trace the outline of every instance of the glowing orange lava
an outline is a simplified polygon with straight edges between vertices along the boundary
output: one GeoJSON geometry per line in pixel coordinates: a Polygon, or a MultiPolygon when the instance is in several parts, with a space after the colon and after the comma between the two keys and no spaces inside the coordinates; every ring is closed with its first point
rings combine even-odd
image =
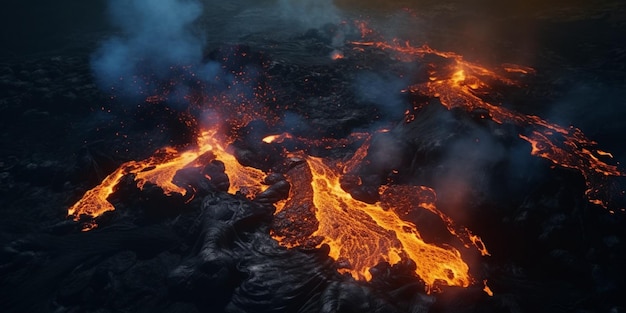
{"type": "MultiPolygon", "coordinates": [[[[208,152],[212,152],[216,158],[224,163],[226,173],[229,177],[230,183],[229,192],[234,193],[241,190],[249,199],[267,187],[260,184],[265,174],[259,170],[241,165],[232,154],[227,152],[217,135],[217,130],[212,129],[201,132],[197,145],[194,149],[181,152],[171,147],[167,147],[158,151],[150,158],[140,161],[130,161],[123,164],[115,171],[104,179],[101,184],[86,192],[81,199],[68,209],[68,215],[73,217],[77,221],[83,216],[95,218],[106,212],[115,210],[114,206],[107,200],[125,175],[134,174],[137,187],[143,189],[148,182],[161,187],[166,195],[178,193],[184,196],[188,194],[187,186],[179,186],[173,183],[173,179],[177,171],[185,168],[203,166],[199,158],[208,152]]],[[[86,223],[83,230],[89,230],[97,226],[95,223],[86,223]]]]}
{"type": "MultiPolygon", "coordinates": [[[[469,267],[463,260],[459,251],[451,247],[445,248],[424,242],[414,224],[403,220],[394,211],[394,207],[385,209],[382,205],[365,203],[354,199],[340,187],[339,175],[318,158],[308,157],[307,162],[312,172],[313,199],[316,209],[315,214],[320,226],[312,236],[320,236],[324,238],[322,243],[330,245],[330,256],[336,260],[345,259],[349,261],[351,268],[349,272],[357,279],[371,279],[370,268],[383,261],[393,264],[400,262],[404,258],[408,258],[416,262],[418,266],[415,272],[431,288],[438,284],[467,287],[470,283],[469,267]]],[[[393,202],[385,205],[394,206],[393,202]]],[[[420,192],[418,187],[414,194],[420,192]]]]}
{"type": "Polygon", "coordinates": [[[418,265],[414,273],[425,282],[428,291],[436,290],[441,286],[453,286],[468,287],[472,282],[468,264],[463,260],[460,251],[452,247],[425,242],[414,224],[410,220],[402,218],[415,210],[426,210],[438,215],[447,226],[450,233],[458,238],[467,247],[473,244],[484,256],[489,254],[481,240],[466,229],[457,227],[451,219],[437,209],[435,205],[436,197],[434,190],[428,187],[391,185],[380,187],[381,201],[373,205],[353,199],[351,195],[342,189],[340,182],[340,176],[364,158],[370,141],[366,140],[349,161],[344,164],[329,165],[326,161],[320,158],[305,156],[307,168],[301,168],[287,174],[289,180],[293,187],[287,201],[279,204],[277,209],[289,225],[298,223],[297,218],[311,219],[306,213],[312,210],[318,225],[312,232],[298,225],[288,231],[276,230],[272,235],[282,245],[287,247],[328,245],[330,249],[329,256],[338,261],[340,273],[348,273],[357,280],[370,280],[372,276],[369,270],[381,262],[386,262],[392,265],[408,259],[412,260],[418,265]],[[289,215],[289,210],[293,210],[294,214],[289,215]]]}
{"type": "Polygon", "coordinates": [[[286,139],[292,139],[294,138],[291,134],[287,133],[281,133],[283,134],[273,135],[267,136],[262,139],[263,142],[268,143],[281,143],[286,139]]]}
{"type": "Polygon", "coordinates": [[[343,52],[336,50],[332,52],[330,56],[332,60],[339,60],[344,58],[344,56],[343,52]]]}
{"type": "MultiPolygon", "coordinates": [[[[442,65],[431,64],[430,79],[426,82],[408,86],[407,92],[438,98],[442,105],[449,109],[460,108],[470,111],[482,110],[487,112],[488,118],[499,124],[507,123],[516,125],[530,133],[519,134],[520,138],[531,143],[531,154],[549,160],[555,165],[579,171],[585,179],[587,190],[585,194],[589,202],[607,208],[609,205],[605,187],[607,178],[611,176],[626,176],[626,174],[615,165],[608,164],[605,160],[612,158],[611,154],[598,149],[597,142],[587,138],[581,130],[572,126],[566,127],[551,123],[537,116],[519,113],[483,100],[480,96],[491,92],[490,82],[496,82],[508,85],[519,85],[516,81],[477,64],[464,60],[462,56],[451,52],[440,52],[427,46],[413,47],[408,43],[373,41],[352,43],[356,48],[369,47],[393,51],[402,55],[407,62],[423,59],[427,55],[435,55],[453,62],[441,62],[442,65]]],[[[501,70],[505,73],[524,74],[534,74],[534,69],[512,64],[504,64],[501,70]]],[[[407,111],[405,121],[410,122],[414,120],[412,111],[407,111]]]]}

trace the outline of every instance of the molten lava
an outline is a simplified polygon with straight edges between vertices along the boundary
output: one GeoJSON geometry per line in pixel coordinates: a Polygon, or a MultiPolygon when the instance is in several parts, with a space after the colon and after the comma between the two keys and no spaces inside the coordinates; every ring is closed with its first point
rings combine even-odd
{"type": "Polygon", "coordinates": [[[286,139],[292,139],[294,138],[291,134],[287,133],[283,133],[278,135],[273,135],[267,136],[262,139],[262,141],[269,144],[270,143],[281,143],[286,139]]]}
{"type": "Polygon", "coordinates": [[[417,265],[415,272],[425,283],[429,291],[441,286],[456,286],[467,287],[472,281],[469,272],[469,267],[457,249],[425,242],[409,216],[415,210],[426,210],[438,216],[444,223],[450,233],[456,237],[468,248],[472,245],[483,255],[490,255],[481,240],[465,228],[456,226],[450,218],[436,208],[436,195],[433,189],[422,186],[386,185],[379,188],[381,200],[373,205],[355,199],[341,187],[340,176],[357,166],[366,156],[371,140],[367,138],[351,159],[344,163],[336,163],[329,165],[324,159],[308,156],[303,156],[307,166],[296,167],[286,174],[292,187],[288,200],[277,205],[277,221],[272,232],[273,237],[284,247],[319,247],[326,243],[330,249],[329,255],[338,262],[340,272],[349,274],[356,279],[369,280],[373,277],[369,270],[381,262],[386,262],[393,265],[405,260],[413,260],[417,265]],[[302,224],[302,220],[313,220],[317,223],[314,228],[307,227],[312,223],[302,224]]]}
{"type": "MultiPolygon", "coordinates": [[[[369,204],[356,200],[341,188],[339,171],[330,167],[320,158],[308,157],[306,161],[312,175],[312,200],[315,207],[315,217],[320,227],[310,236],[323,238],[319,245],[326,244],[330,247],[330,255],[333,259],[344,262],[343,272],[348,272],[356,279],[370,280],[372,276],[369,270],[382,261],[394,264],[408,258],[419,264],[414,272],[431,288],[438,284],[467,287],[470,283],[469,267],[463,260],[459,251],[451,247],[445,248],[424,242],[415,225],[409,221],[402,220],[394,203],[369,204]]],[[[421,203],[413,203],[413,210],[424,205],[434,206],[434,192],[424,199],[420,193],[425,187],[412,187],[412,193],[408,197],[421,199],[421,203]]],[[[287,202],[286,206],[295,204],[287,202]]]]}
{"type": "MultiPolygon", "coordinates": [[[[531,154],[550,160],[555,165],[579,171],[585,179],[587,190],[585,194],[589,202],[605,207],[609,206],[605,187],[607,178],[611,176],[626,176],[617,166],[606,163],[603,159],[610,159],[612,155],[599,149],[596,142],[586,137],[581,130],[572,126],[564,127],[549,122],[537,116],[523,114],[485,101],[481,96],[490,94],[490,81],[513,86],[519,85],[515,81],[477,64],[466,61],[462,56],[451,52],[440,52],[427,46],[413,47],[408,42],[401,44],[396,41],[389,43],[381,41],[352,42],[356,48],[371,47],[400,53],[407,62],[421,61],[428,55],[438,56],[449,61],[438,64],[430,64],[429,81],[409,86],[406,91],[437,99],[448,109],[461,108],[469,112],[476,111],[487,111],[486,117],[499,124],[507,123],[515,125],[524,130],[518,137],[532,144],[531,154]]],[[[512,64],[504,64],[502,72],[526,75],[534,73],[533,69],[512,64]]],[[[414,120],[413,111],[407,110],[405,120],[408,124],[414,120]]]]}
{"type": "MultiPolygon", "coordinates": [[[[266,187],[259,183],[265,175],[262,171],[252,168],[242,166],[231,153],[226,152],[225,145],[221,143],[217,134],[217,130],[207,130],[200,133],[196,149],[180,152],[175,148],[167,147],[158,151],[151,157],[142,161],[130,161],[123,164],[115,171],[104,179],[101,184],[86,192],[84,196],[68,210],[68,214],[78,220],[83,216],[95,218],[108,211],[114,211],[114,206],[106,200],[115,191],[117,186],[125,175],[133,174],[138,188],[143,189],[147,183],[159,186],[167,196],[176,193],[186,196],[188,192],[187,186],[177,186],[173,181],[177,171],[186,168],[203,166],[201,157],[208,152],[212,152],[216,158],[224,163],[226,173],[229,177],[230,183],[229,192],[233,193],[242,190],[247,197],[252,198],[266,187]]],[[[83,230],[90,230],[98,225],[94,223],[86,223],[83,230]]]]}

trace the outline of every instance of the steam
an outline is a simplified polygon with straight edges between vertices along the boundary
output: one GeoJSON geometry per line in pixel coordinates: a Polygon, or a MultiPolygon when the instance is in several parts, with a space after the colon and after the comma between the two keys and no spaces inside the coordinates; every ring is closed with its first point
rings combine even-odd
{"type": "Polygon", "coordinates": [[[146,95],[154,82],[155,78],[159,80],[167,79],[171,74],[171,66],[178,65],[192,65],[197,64],[201,61],[204,41],[201,36],[193,32],[193,23],[202,15],[202,5],[195,0],[109,0],[108,13],[111,23],[120,29],[120,34],[104,41],[92,57],[91,63],[93,71],[102,88],[108,89],[112,87],[126,96],[133,96],[146,95]]]}
{"type": "MultiPolygon", "coordinates": [[[[102,89],[127,97],[144,98],[158,93],[159,85],[181,73],[175,73],[175,69],[184,66],[190,67],[199,74],[195,78],[211,84],[211,78],[223,75],[216,66],[202,64],[203,52],[208,39],[232,40],[257,32],[267,33],[271,31],[276,37],[281,33],[291,36],[297,31],[320,27],[329,23],[337,23],[341,20],[340,13],[331,0],[281,0],[261,3],[249,1],[238,1],[229,4],[213,0],[109,0],[107,13],[111,24],[119,30],[119,34],[104,41],[92,56],[91,65],[97,81],[102,89]],[[211,14],[207,21],[199,21],[203,14],[211,14]]],[[[178,94],[185,94],[182,89],[178,94]]]]}
{"type": "Polygon", "coordinates": [[[389,118],[393,120],[399,120],[403,115],[407,107],[406,98],[405,100],[400,91],[410,83],[405,79],[399,78],[392,75],[385,75],[380,73],[366,72],[357,77],[355,84],[355,90],[358,100],[368,103],[373,103],[383,114],[385,118],[389,118]]]}
{"type": "Polygon", "coordinates": [[[440,197],[440,201],[446,204],[449,210],[453,210],[457,218],[462,214],[468,203],[473,203],[484,201],[484,197],[489,194],[494,183],[492,179],[497,164],[509,156],[504,146],[495,139],[489,128],[485,129],[475,125],[466,125],[469,126],[465,133],[459,134],[457,138],[448,143],[438,164],[438,172],[434,179],[434,187],[440,197]]]}
{"type": "Polygon", "coordinates": [[[626,113],[626,109],[623,105],[623,99],[626,99],[626,92],[621,85],[612,84],[595,78],[589,78],[579,74],[575,77],[570,77],[563,73],[563,78],[568,80],[571,87],[565,91],[546,107],[550,109],[544,114],[548,120],[563,125],[572,125],[580,129],[591,139],[600,143],[599,148],[611,152],[618,162],[624,164],[626,160],[626,151],[623,144],[623,138],[615,135],[621,133],[620,129],[623,124],[623,117],[626,113]]]}

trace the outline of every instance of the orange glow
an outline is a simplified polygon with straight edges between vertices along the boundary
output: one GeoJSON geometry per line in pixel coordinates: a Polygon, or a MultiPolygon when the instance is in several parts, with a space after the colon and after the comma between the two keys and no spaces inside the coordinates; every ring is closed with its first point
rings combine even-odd
{"type": "MultiPolygon", "coordinates": [[[[319,223],[318,227],[308,238],[321,238],[317,245],[327,244],[330,248],[329,256],[343,264],[340,272],[349,273],[356,279],[369,281],[372,277],[369,271],[372,267],[383,261],[393,265],[404,259],[411,259],[418,265],[415,273],[427,284],[428,292],[441,286],[456,286],[467,287],[471,282],[469,267],[463,260],[459,251],[451,246],[444,247],[424,242],[414,223],[400,218],[402,212],[429,206],[429,211],[436,211],[434,191],[428,187],[405,186],[388,186],[381,188],[382,198],[380,203],[368,204],[354,199],[342,189],[339,183],[341,170],[331,168],[321,158],[307,157],[306,161],[312,178],[311,183],[310,195],[302,196],[303,190],[293,190],[285,207],[304,205],[303,198],[312,198],[316,219],[319,223]],[[396,202],[398,195],[406,195],[407,201],[396,202]],[[299,201],[292,198],[298,197],[299,201]]],[[[291,239],[284,246],[298,246],[291,239]]],[[[275,237],[281,244],[285,243],[284,238],[275,237]]],[[[290,178],[293,185],[297,186],[301,182],[295,182],[290,178]]],[[[306,243],[306,237],[299,242],[306,243]]]]}
{"type": "Polygon", "coordinates": [[[93,217],[99,216],[108,211],[113,211],[114,209],[113,205],[108,202],[107,199],[114,191],[114,187],[118,184],[120,180],[128,171],[122,166],[103,180],[101,184],[92,189],[87,191],[80,200],[68,209],[68,215],[74,216],[77,221],[80,215],[87,215],[93,217]]]}
{"type": "Polygon", "coordinates": [[[331,54],[331,59],[333,60],[337,60],[345,58],[343,52],[336,50],[334,50],[331,54]]]}
{"type": "Polygon", "coordinates": [[[279,139],[280,135],[269,135],[271,136],[267,136],[262,139],[263,142],[268,143],[268,144],[274,142],[278,137],[279,139]]]}
{"type": "Polygon", "coordinates": [[[455,85],[459,85],[464,82],[466,78],[465,76],[464,69],[463,71],[462,69],[455,72],[450,79],[451,79],[451,82],[455,85]]]}
{"type": "MultiPolygon", "coordinates": [[[[168,147],[159,150],[151,157],[142,161],[130,161],[121,165],[117,170],[105,178],[101,184],[86,192],[81,199],[68,209],[68,215],[73,217],[77,222],[83,214],[94,219],[106,212],[115,210],[114,206],[107,201],[108,197],[112,194],[123,177],[130,174],[134,174],[137,187],[143,189],[148,182],[161,187],[166,195],[177,193],[184,196],[188,194],[187,186],[179,186],[173,183],[173,179],[177,171],[185,168],[203,166],[199,158],[210,151],[214,154],[216,158],[224,163],[226,173],[230,181],[229,192],[234,194],[238,191],[242,192],[246,197],[252,198],[259,192],[263,191],[266,187],[260,184],[265,175],[262,171],[240,165],[233,155],[227,152],[223,144],[219,141],[216,130],[206,130],[200,133],[196,149],[180,152],[174,148],[168,147]]],[[[92,222],[85,225],[85,231],[94,228],[98,225],[92,222]]]]}
{"type": "Polygon", "coordinates": [[[196,150],[190,151],[180,154],[173,148],[166,148],[156,152],[152,157],[142,161],[130,161],[121,165],[117,170],[105,178],[101,184],[86,192],[85,194],[78,202],[68,209],[68,215],[73,216],[75,220],[79,220],[81,215],[85,215],[94,218],[99,216],[108,211],[112,211],[116,208],[106,200],[114,192],[116,187],[124,176],[130,174],[135,174],[135,179],[139,188],[143,189],[146,183],[150,183],[155,184],[163,188],[164,192],[169,195],[175,193],[186,194],[186,190],[179,186],[173,184],[172,180],[177,170],[187,167],[191,162],[208,150],[196,150]]]}
{"type": "Polygon", "coordinates": [[[294,138],[291,134],[287,133],[284,133],[280,134],[267,136],[262,139],[262,141],[269,144],[270,143],[281,143],[286,139],[292,139],[294,138]]]}
{"type": "Polygon", "coordinates": [[[161,187],[166,195],[170,195],[174,193],[182,194],[183,196],[187,194],[187,189],[174,184],[172,180],[177,171],[187,167],[203,153],[210,150],[210,147],[202,147],[207,149],[187,151],[180,153],[174,149],[169,147],[161,151],[164,155],[163,159],[154,156],[147,162],[134,162],[141,165],[142,169],[138,171],[130,171],[135,175],[135,179],[138,188],[143,189],[147,183],[151,183],[161,187]]]}
{"type": "Polygon", "coordinates": [[[535,70],[531,68],[527,67],[524,67],[516,64],[512,64],[506,63],[508,64],[502,64],[503,69],[507,72],[509,73],[528,74],[534,74],[535,70]]]}
{"type": "Polygon", "coordinates": [[[234,156],[233,154],[229,153],[219,145],[217,149],[212,150],[216,156],[216,159],[222,161],[225,166],[225,174],[229,177],[230,185],[228,192],[232,194],[239,192],[246,196],[249,199],[253,199],[259,193],[265,190],[268,186],[260,184],[266,176],[264,172],[255,168],[243,166],[239,162],[234,156]]]}
{"type": "MultiPolygon", "coordinates": [[[[499,124],[509,123],[531,131],[531,135],[519,134],[520,138],[530,143],[532,148],[531,154],[551,161],[555,165],[576,170],[582,174],[586,181],[587,190],[585,194],[589,202],[608,208],[608,202],[603,188],[609,176],[626,176],[626,174],[615,165],[611,165],[600,159],[600,157],[613,158],[610,153],[597,149],[597,143],[587,138],[580,129],[573,127],[563,127],[549,122],[537,116],[521,114],[483,100],[480,95],[489,93],[491,81],[514,86],[520,83],[477,64],[464,60],[462,56],[451,52],[440,52],[427,46],[413,47],[408,42],[400,43],[396,41],[392,43],[372,41],[368,42],[352,42],[359,49],[363,47],[374,47],[399,53],[409,62],[429,54],[438,56],[453,61],[437,68],[437,64],[432,64],[434,69],[430,72],[430,79],[426,82],[409,86],[407,92],[438,98],[442,105],[449,109],[462,108],[470,112],[478,109],[486,111],[491,120],[499,124]]],[[[503,73],[532,74],[534,69],[512,64],[503,64],[502,69],[503,73]]],[[[408,124],[414,120],[414,115],[407,111],[405,120],[408,124]]]]}
{"type": "Polygon", "coordinates": [[[373,34],[374,32],[369,26],[367,22],[365,21],[355,21],[355,25],[358,29],[362,38],[365,38],[373,34]]]}
{"type": "Polygon", "coordinates": [[[484,280],[483,282],[484,286],[483,290],[487,295],[491,296],[495,295],[494,294],[490,288],[487,284],[487,280],[484,280]]]}

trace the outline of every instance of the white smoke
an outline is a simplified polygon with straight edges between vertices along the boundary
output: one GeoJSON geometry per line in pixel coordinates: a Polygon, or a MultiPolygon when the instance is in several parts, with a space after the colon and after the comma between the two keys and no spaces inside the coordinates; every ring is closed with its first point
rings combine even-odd
{"type": "Polygon", "coordinates": [[[358,100],[367,103],[373,103],[380,111],[385,119],[397,120],[401,118],[408,107],[405,97],[402,95],[401,90],[409,84],[408,80],[390,75],[381,74],[372,72],[365,72],[358,75],[355,82],[355,90],[358,100]]]}

